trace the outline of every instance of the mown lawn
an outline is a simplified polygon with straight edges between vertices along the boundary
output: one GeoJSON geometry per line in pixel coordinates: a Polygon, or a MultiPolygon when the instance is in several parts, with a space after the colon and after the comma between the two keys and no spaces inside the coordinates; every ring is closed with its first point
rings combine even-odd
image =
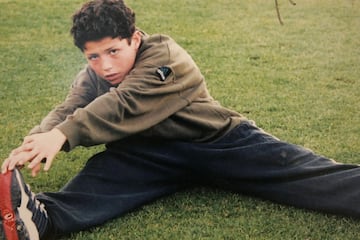
{"type": "MultiPolygon", "coordinates": [[[[191,53],[206,77],[211,94],[225,106],[241,112],[249,118],[254,119],[260,127],[284,140],[305,146],[341,162],[360,163],[360,30],[360,2],[348,0],[299,0],[294,7],[286,0],[279,0],[284,26],[279,25],[273,1],[249,0],[245,1],[225,0],[148,0],[144,1],[128,0],[127,2],[137,13],[138,26],[149,33],[162,33],[169,34],[191,53]]],[[[84,66],[85,62],[81,54],[73,45],[69,34],[70,16],[84,1],[76,0],[0,0],[0,153],[0,158],[4,159],[12,149],[18,145],[29,130],[41,120],[49,110],[62,101],[76,73],[84,66]]],[[[288,240],[360,239],[360,220],[320,214],[279,205],[246,196],[205,188],[196,188],[158,201],[97,228],[71,235],[68,239],[274,239],[288,240]]],[[[79,147],[69,154],[60,153],[50,172],[34,178],[25,173],[25,177],[35,191],[56,191],[75,175],[91,155],[104,147],[98,146],[88,149],[79,147]]]]}

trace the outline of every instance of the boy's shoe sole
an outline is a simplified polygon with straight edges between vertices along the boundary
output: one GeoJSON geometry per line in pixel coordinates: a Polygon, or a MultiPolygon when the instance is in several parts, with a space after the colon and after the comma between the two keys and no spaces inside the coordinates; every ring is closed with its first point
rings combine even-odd
{"type": "Polygon", "coordinates": [[[5,174],[0,174],[0,224],[1,222],[0,231],[0,238],[11,240],[39,240],[39,234],[36,226],[33,220],[33,212],[28,207],[33,200],[30,198],[31,194],[26,186],[19,170],[15,169],[14,171],[9,171],[5,174]]]}

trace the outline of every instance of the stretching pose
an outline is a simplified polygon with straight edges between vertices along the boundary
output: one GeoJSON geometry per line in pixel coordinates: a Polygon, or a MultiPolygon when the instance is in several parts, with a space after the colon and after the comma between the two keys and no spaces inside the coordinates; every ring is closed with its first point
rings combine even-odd
{"type": "Polygon", "coordinates": [[[87,229],[122,215],[142,205],[196,184],[205,184],[240,193],[248,194],[288,205],[330,213],[360,217],[360,169],[358,165],[341,164],[302,147],[281,141],[256,126],[254,122],[237,113],[222,106],[209,95],[204,77],[190,55],[167,35],[149,35],[135,26],[135,13],[120,0],[95,0],[84,4],[73,16],[73,24],[71,30],[75,45],[83,52],[88,64],[76,77],[65,100],[45,117],[38,126],[34,127],[18,148],[14,149],[3,163],[0,176],[0,239],[53,239],[60,235],[87,229]],[[44,165],[45,172],[49,170],[58,151],[70,151],[77,146],[92,146],[105,143],[106,149],[90,158],[82,170],[58,192],[32,193],[24,182],[19,169],[26,164],[35,177],[44,165]]]}

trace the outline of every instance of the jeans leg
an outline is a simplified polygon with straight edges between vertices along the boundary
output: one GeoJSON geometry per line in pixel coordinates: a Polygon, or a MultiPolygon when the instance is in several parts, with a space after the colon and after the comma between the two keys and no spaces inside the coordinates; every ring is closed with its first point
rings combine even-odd
{"type": "Polygon", "coordinates": [[[185,186],[184,181],[180,180],[184,178],[184,171],[176,161],[168,158],[166,154],[161,154],[161,150],[162,146],[156,146],[156,144],[138,144],[127,142],[128,146],[120,147],[112,147],[103,152],[98,154],[91,158],[81,172],[62,189],[58,192],[54,193],[46,193],[38,194],[37,198],[44,203],[51,219],[56,232],[62,234],[77,231],[101,224],[106,221],[124,214],[144,204],[162,196],[172,194],[185,186]],[[151,151],[158,147],[158,151],[151,151]]]}
{"type": "Polygon", "coordinates": [[[249,194],[292,206],[351,216],[360,217],[360,188],[356,186],[360,181],[360,169],[358,165],[337,163],[327,158],[315,154],[311,151],[299,146],[283,142],[264,132],[252,124],[245,122],[221,139],[213,143],[198,143],[163,141],[143,141],[127,139],[120,143],[111,145],[106,151],[91,158],[81,172],[60,191],[56,193],[45,193],[37,195],[38,199],[44,203],[58,233],[67,233],[80,230],[103,223],[108,220],[119,216],[150,201],[175,192],[187,186],[189,182],[202,182],[215,184],[220,187],[241,193],[249,194]]]}
{"type": "Polygon", "coordinates": [[[189,152],[198,152],[198,166],[197,170],[207,181],[211,181],[218,186],[242,193],[246,193],[277,202],[297,207],[349,216],[360,217],[360,169],[358,165],[352,164],[341,164],[312,152],[308,149],[281,141],[251,124],[245,124],[241,125],[227,136],[213,144],[201,144],[193,145],[189,152]]]}

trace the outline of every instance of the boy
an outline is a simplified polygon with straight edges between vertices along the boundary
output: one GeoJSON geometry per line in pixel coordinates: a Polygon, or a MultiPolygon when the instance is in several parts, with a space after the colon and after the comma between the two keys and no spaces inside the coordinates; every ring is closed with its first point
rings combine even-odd
{"type": "Polygon", "coordinates": [[[208,93],[203,76],[189,55],[168,36],[160,35],[149,35],[135,28],[135,13],[120,0],[95,0],[85,4],[73,17],[72,33],[75,45],[83,52],[89,65],[78,74],[65,101],[46,116],[39,126],[34,127],[20,146],[12,151],[2,165],[2,173],[0,177],[0,202],[1,220],[0,237],[7,239],[52,239],[56,236],[92,227],[119,216],[157,198],[171,194],[194,183],[202,183],[256,196],[293,206],[356,217],[360,216],[359,202],[360,194],[357,185],[360,179],[359,165],[340,164],[298,146],[283,142],[259,129],[255,124],[239,114],[220,106],[208,93]],[[106,150],[90,158],[84,168],[58,192],[33,194],[25,184],[18,169],[27,163],[34,177],[41,169],[41,162],[45,162],[44,171],[49,170],[55,156],[60,150],[69,151],[78,146],[90,146],[106,143],[106,150]]]}

